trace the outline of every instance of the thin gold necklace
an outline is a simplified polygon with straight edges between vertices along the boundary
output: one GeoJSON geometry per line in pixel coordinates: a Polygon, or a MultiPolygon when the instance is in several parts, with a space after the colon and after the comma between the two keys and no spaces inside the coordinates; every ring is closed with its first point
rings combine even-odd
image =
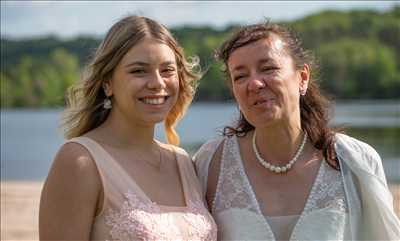
{"type": "Polygon", "coordinates": [[[154,162],[144,160],[145,163],[149,165],[158,170],[161,170],[162,162],[163,161],[161,149],[159,145],[157,143],[156,146],[157,144],[157,149],[159,153],[159,160],[158,164],[152,163],[154,162]]]}

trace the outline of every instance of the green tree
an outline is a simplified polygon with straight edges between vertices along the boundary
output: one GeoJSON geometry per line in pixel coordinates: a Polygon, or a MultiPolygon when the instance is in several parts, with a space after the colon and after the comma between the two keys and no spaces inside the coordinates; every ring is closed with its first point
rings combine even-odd
{"type": "Polygon", "coordinates": [[[392,89],[399,86],[400,76],[397,70],[395,56],[390,48],[375,41],[361,40],[357,40],[345,38],[338,41],[319,46],[318,54],[321,58],[322,68],[322,86],[327,92],[332,93],[341,98],[395,98],[395,94],[392,89]]]}
{"type": "Polygon", "coordinates": [[[2,72],[1,78],[2,90],[2,106],[23,107],[38,107],[42,106],[51,107],[62,106],[64,102],[64,97],[66,89],[78,79],[79,74],[78,63],[78,59],[74,56],[70,54],[63,49],[55,49],[47,56],[41,60],[36,60],[31,56],[23,56],[17,64],[12,69],[6,69],[7,72],[2,72]]]}
{"type": "MultiPolygon", "coordinates": [[[[322,86],[325,90],[339,98],[400,98],[400,75],[400,5],[384,12],[369,10],[337,11],[325,11],[313,14],[297,20],[284,23],[299,33],[305,48],[314,51],[322,64],[322,86]]],[[[44,36],[37,38],[17,40],[1,39],[1,62],[2,106],[19,107],[58,106],[62,105],[65,91],[79,76],[80,67],[85,65],[101,40],[91,36],[79,36],[75,38],[65,40],[54,36],[44,36]]],[[[207,26],[194,27],[186,26],[173,29],[173,34],[184,49],[186,56],[199,56],[202,69],[207,70],[201,80],[195,100],[202,101],[223,101],[231,98],[230,90],[224,82],[224,77],[220,69],[221,63],[217,63],[213,58],[214,51],[239,26],[232,25],[222,29],[217,29],[207,26]]]]}
{"type": "Polygon", "coordinates": [[[13,91],[10,85],[11,84],[11,80],[5,73],[1,72],[0,75],[1,102],[1,106],[2,108],[6,107],[10,107],[13,106],[13,99],[15,95],[11,92],[13,91]]]}

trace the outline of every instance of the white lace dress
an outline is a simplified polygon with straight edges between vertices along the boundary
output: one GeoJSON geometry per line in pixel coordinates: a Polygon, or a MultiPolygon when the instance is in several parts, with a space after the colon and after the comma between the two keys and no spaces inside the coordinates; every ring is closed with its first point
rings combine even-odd
{"type": "MultiPolygon", "coordinates": [[[[343,184],[340,173],[332,168],[323,161],[321,165],[304,208],[300,216],[292,218],[287,227],[282,227],[283,222],[273,222],[274,217],[265,217],[261,211],[257,199],[244,170],[239,151],[239,147],[236,136],[225,139],[216,193],[212,206],[212,214],[218,226],[218,240],[282,240],[282,229],[287,231],[285,240],[344,240],[347,218],[347,209],[343,184]]],[[[211,149],[213,154],[221,140],[215,140],[207,143],[201,147],[194,157],[200,179],[205,188],[211,149]]]]}

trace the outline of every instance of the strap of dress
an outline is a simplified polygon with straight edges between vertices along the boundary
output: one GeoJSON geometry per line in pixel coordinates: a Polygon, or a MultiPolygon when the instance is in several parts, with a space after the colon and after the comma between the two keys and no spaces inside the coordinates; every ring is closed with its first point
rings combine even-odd
{"type": "Polygon", "coordinates": [[[75,143],[79,144],[85,148],[88,151],[95,163],[101,178],[104,186],[104,182],[105,176],[104,177],[105,164],[104,164],[107,160],[105,155],[102,155],[102,150],[99,150],[98,146],[92,141],[89,138],[80,136],[82,137],[77,137],[70,139],[65,142],[65,144],[70,143],[75,143]]]}
{"type": "Polygon", "coordinates": [[[126,172],[102,146],[93,140],[89,138],[80,136],[69,140],[65,143],[77,143],[81,145],[86,148],[94,160],[101,178],[102,183],[105,197],[114,203],[120,202],[126,198],[124,196],[128,190],[141,193],[142,198],[146,195],[140,190],[135,182],[126,172]]]}
{"type": "Polygon", "coordinates": [[[203,201],[203,199],[201,191],[201,186],[199,181],[196,175],[193,164],[190,158],[190,157],[186,151],[178,147],[174,146],[171,145],[173,151],[174,151],[177,161],[176,159],[178,166],[179,164],[179,169],[181,173],[182,181],[183,188],[185,188],[187,197],[192,201],[201,200],[203,201]]]}

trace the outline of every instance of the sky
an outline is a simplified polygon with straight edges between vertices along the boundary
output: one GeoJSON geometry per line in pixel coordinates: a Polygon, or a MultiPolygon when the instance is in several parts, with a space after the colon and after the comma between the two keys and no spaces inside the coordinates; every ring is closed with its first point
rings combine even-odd
{"type": "Polygon", "coordinates": [[[268,18],[274,21],[294,20],[323,10],[340,10],[344,11],[356,9],[372,9],[380,11],[388,10],[398,3],[399,6],[399,1],[278,1],[147,1],[26,1],[17,1],[1,0],[1,37],[16,38],[26,38],[52,34],[61,37],[67,38],[79,35],[102,35],[119,19],[129,14],[135,14],[145,16],[157,20],[169,27],[188,25],[194,26],[207,25],[219,28],[232,24],[244,24],[253,23],[268,18]]]}

